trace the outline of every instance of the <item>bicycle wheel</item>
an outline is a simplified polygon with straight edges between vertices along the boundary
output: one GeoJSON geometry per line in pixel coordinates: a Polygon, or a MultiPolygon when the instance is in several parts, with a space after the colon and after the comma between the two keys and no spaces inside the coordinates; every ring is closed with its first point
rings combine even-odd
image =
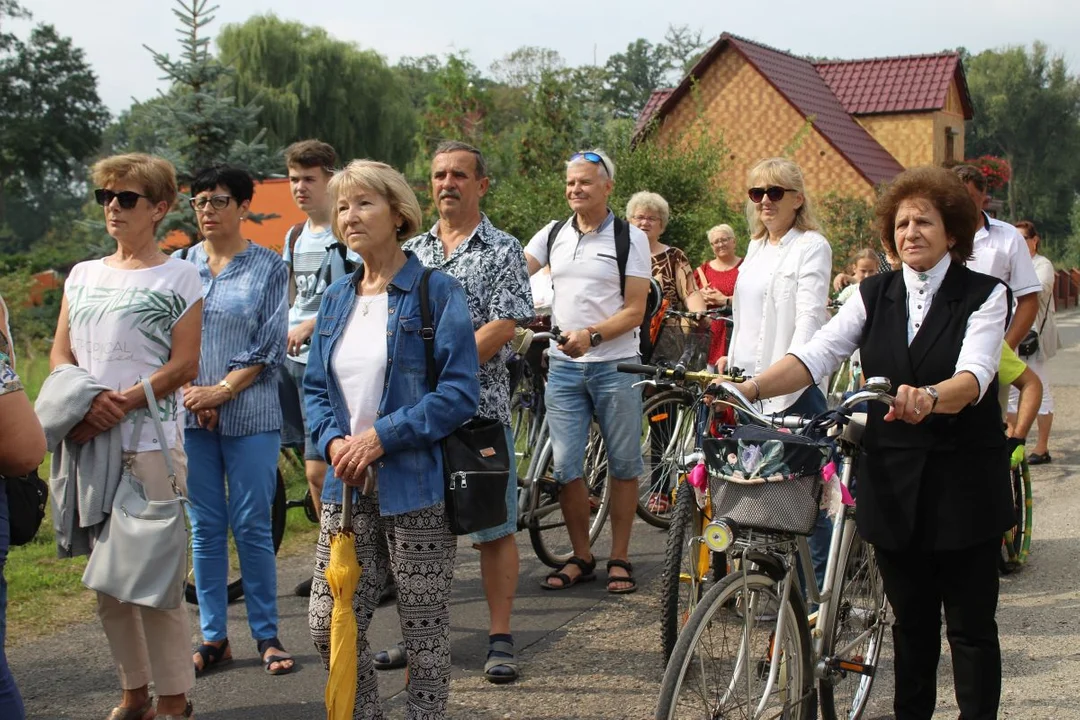
{"type": "Polygon", "coordinates": [[[671,656],[679,634],[703,594],[704,582],[708,573],[711,554],[702,543],[692,540],[700,537],[702,532],[702,512],[698,506],[694,489],[688,482],[682,481],[678,486],[675,505],[668,531],[660,591],[661,597],[661,643],[665,664],[671,656]]]}
{"type": "Polygon", "coordinates": [[[639,498],[636,512],[641,519],[652,526],[667,530],[669,526],[675,491],[684,456],[693,450],[695,431],[692,410],[694,399],[692,395],[682,390],[672,390],[663,392],[646,400],[643,412],[643,428],[642,451],[645,468],[639,480],[639,498]]]}
{"type": "Polygon", "coordinates": [[[538,411],[539,401],[532,368],[523,358],[519,370],[519,378],[513,389],[511,399],[511,428],[514,440],[514,451],[520,466],[531,455],[532,449],[529,439],[538,411]]]}
{"type": "MultiPolygon", "coordinates": [[[[275,494],[271,509],[271,524],[273,549],[276,556],[283,538],[286,520],[287,502],[284,478],[280,469],[277,473],[275,494]]],[[[230,568],[227,586],[227,599],[230,604],[243,596],[243,587],[235,550],[232,540],[229,540],[229,564],[230,568]]],[[[184,589],[185,599],[189,603],[198,605],[198,601],[193,562],[189,558],[189,569],[184,589]]]]}
{"type": "Polygon", "coordinates": [[[665,670],[656,718],[662,720],[717,718],[736,720],[763,717],[790,720],[810,720],[817,715],[813,695],[813,673],[810,664],[811,648],[805,606],[794,582],[786,602],[781,602],[778,583],[767,575],[752,571],[744,576],[741,572],[730,574],[706,593],[686,624],[665,670]],[[785,627],[782,637],[778,637],[778,620],[783,615],[785,627]]]}
{"type": "Polygon", "coordinates": [[[851,537],[842,547],[838,560],[843,570],[838,579],[839,584],[828,615],[824,620],[822,656],[827,669],[818,682],[822,720],[856,720],[860,718],[868,700],[878,663],[887,624],[888,605],[872,548],[853,531],[851,537]]]}
{"type": "Polygon", "coordinates": [[[1002,559],[1001,568],[1003,572],[1008,573],[1020,569],[1026,562],[1030,553],[1033,515],[1032,510],[1032,489],[1028,461],[1024,458],[1018,467],[1011,469],[1011,483],[1014,517],[1017,525],[1005,533],[1002,548],[1002,559]]]}
{"type": "MultiPolygon", "coordinates": [[[[545,564],[554,568],[561,568],[573,554],[572,546],[559,501],[561,487],[555,479],[551,445],[548,441],[542,449],[538,464],[539,476],[531,482],[527,521],[530,539],[538,558],[545,564]]],[[[587,448],[584,476],[589,494],[590,510],[589,541],[590,547],[594,544],[602,529],[608,513],[610,504],[610,484],[607,477],[607,459],[599,433],[594,426],[587,448]]]]}

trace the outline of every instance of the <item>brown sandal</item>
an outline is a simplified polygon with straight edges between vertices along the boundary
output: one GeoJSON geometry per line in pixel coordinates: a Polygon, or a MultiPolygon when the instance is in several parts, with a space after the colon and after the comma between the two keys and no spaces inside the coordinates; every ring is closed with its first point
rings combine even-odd
{"type": "Polygon", "coordinates": [[[155,720],[193,720],[194,717],[193,712],[193,705],[189,699],[186,704],[184,712],[180,715],[173,714],[165,715],[158,715],[155,720]]]}
{"type": "Polygon", "coordinates": [[[143,705],[138,708],[128,708],[121,706],[114,707],[110,714],[106,720],[149,720],[154,717],[153,710],[153,696],[149,696],[143,705]]]}

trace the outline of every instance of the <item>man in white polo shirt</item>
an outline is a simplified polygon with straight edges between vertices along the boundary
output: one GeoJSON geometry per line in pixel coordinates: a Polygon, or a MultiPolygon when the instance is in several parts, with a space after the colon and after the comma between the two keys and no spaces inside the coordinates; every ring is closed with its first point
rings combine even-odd
{"type": "Polygon", "coordinates": [[[550,223],[533,237],[525,249],[530,275],[549,264],[554,291],[553,322],[565,336],[563,344],[552,343],[545,399],[561,507],[575,555],[567,564],[544,579],[543,587],[556,591],[595,578],[595,561],[589,543],[590,500],[583,478],[586,443],[591,419],[595,413],[606,446],[611,490],[612,549],[607,568],[608,592],[631,593],[637,588],[628,558],[630,533],[637,502],[638,478],[643,471],[641,452],[641,393],[633,385],[638,377],[616,371],[617,363],[639,361],[639,328],[643,320],[651,275],[648,239],[642,231],[615,217],[608,205],[616,169],[608,156],[599,150],[574,153],[566,166],[566,198],[574,214],[550,237],[557,223],[550,223]]]}
{"type": "Polygon", "coordinates": [[[985,176],[979,168],[971,165],[958,165],[952,169],[964,183],[972,200],[982,215],[983,221],[976,233],[974,240],[974,257],[966,263],[968,268],[998,278],[1008,285],[1016,302],[1013,318],[1005,336],[1006,342],[1014,351],[1033,324],[1039,309],[1038,293],[1041,289],[1041,284],[1035,271],[1026,242],[1020,232],[1011,224],[992,218],[983,210],[987,197],[985,176]]]}

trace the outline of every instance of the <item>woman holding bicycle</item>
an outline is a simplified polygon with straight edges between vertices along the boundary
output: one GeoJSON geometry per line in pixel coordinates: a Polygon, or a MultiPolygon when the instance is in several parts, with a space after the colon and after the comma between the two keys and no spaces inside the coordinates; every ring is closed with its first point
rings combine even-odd
{"type": "Polygon", "coordinates": [[[888,376],[898,388],[893,409],[870,403],[858,475],[857,523],[861,536],[874,545],[887,596],[894,610],[895,682],[894,710],[897,720],[927,720],[935,711],[941,611],[944,606],[960,715],[967,720],[996,718],[1001,684],[1001,661],[995,617],[998,594],[998,559],[1002,533],[1013,525],[1008,463],[995,377],[1008,315],[1006,287],[996,279],[966,269],[963,263],[970,258],[979,217],[962,184],[947,170],[929,167],[906,170],[894,182],[876,208],[883,246],[902,260],[902,269],[865,279],[856,294],[814,338],[744,385],[753,400],[781,396],[826,376],[856,349],[860,349],[866,376],[888,376]]]}

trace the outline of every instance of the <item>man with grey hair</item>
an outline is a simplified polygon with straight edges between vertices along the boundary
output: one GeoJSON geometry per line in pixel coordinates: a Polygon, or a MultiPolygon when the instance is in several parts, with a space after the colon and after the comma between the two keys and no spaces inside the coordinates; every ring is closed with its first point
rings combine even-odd
{"type": "MultiPolygon", "coordinates": [[[[534,312],[527,267],[519,239],[494,227],[479,206],[490,185],[484,158],[479,150],[463,142],[447,141],[436,147],[431,166],[432,195],[436,202],[440,220],[429,231],[406,242],[404,250],[414,252],[424,265],[444,271],[459,280],[466,293],[480,359],[479,379],[481,388],[478,416],[500,420],[506,427],[508,446],[513,453],[514,441],[510,426],[510,394],[507,345],[514,337],[517,324],[532,319],[534,312]]],[[[515,462],[511,462],[511,473],[506,492],[507,520],[503,525],[471,535],[472,541],[479,546],[482,581],[489,609],[489,650],[485,665],[485,676],[493,683],[511,683],[519,676],[510,625],[511,611],[519,574],[519,558],[514,535],[517,530],[517,486],[515,462]]],[[[400,667],[406,663],[401,644],[375,655],[375,666],[380,669],[400,667]]]]}
{"type": "Polygon", "coordinates": [[[553,322],[565,336],[562,343],[553,341],[549,353],[549,371],[545,399],[561,508],[574,553],[563,567],[544,578],[543,588],[558,591],[595,578],[596,562],[589,543],[590,497],[583,478],[586,444],[591,419],[596,415],[606,447],[611,488],[612,547],[607,569],[607,591],[613,593],[632,593],[637,587],[628,557],[630,535],[638,498],[638,479],[643,471],[641,448],[641,393],[633,385],[637,377],[616,371],[618,362],[639,362],[639,328],[643,321],[651,276],[648,236],[617,216],[608,207],[615,175],[615,165],[603,151],[596,149],[573,154],[567,163],[565,196],[574,214],[568,220],[549,223],[534,236],[524,250],[530,274],[549,264],[554,291],[553,322]]]}

